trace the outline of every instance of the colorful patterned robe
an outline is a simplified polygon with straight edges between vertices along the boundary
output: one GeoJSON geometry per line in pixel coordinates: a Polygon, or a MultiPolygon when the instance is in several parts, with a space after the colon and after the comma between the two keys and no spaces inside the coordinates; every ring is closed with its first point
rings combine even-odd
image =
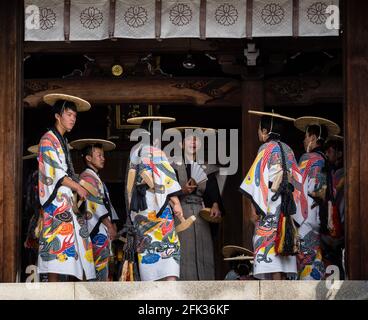
{"type": "Polygon", "coordinates": [[[85,211],[90,237],[92,241],[93,251],[93,256],[95,264],[96,274],[96,279],[99,281],[108,281],[109,276],[108,271],[110,252],[110,242],[107,231],[107,227],[101,222],[106,218],[110,219],[110,221],[114,220],[118,220],[117,214],[112,206],[107,189],[97,173],[89,167],[80,174],[80,178],[91,184],[98,192],[98,197],[94,197],[90,193],[85,203],[85,211]]]}
{"type": "Polygon", "coordinates": [[[181,188],[177,180],[175,172],[169,163],[167,158],[163,151],[154,147],[141,144],[134,147],[131,152],[129,168],[134,168],[136,171],[136,179],[134,187],[138,184],[144,183],[140,175],[144,171],[148,172],[154,181],[154,190],[150,189],[146,190],[145,198],[147,203],[147,209],[139,212],[130,211],[132,221],[138,232],[137,248],[140,277],[142,281],[158,280],[170,276],[174,276],[179,277],[180,271],[180,244],[179,239],[175,230],[172,210],[168,204],[169,198],[179,192],[181,188]]]}
{"type": "Polygon", "coordinates": [[[68,169],[66,157],[69,150],[63,148],[61,142],[53,131],[49,130],[40,140],[38,157],[39,165],[39,194],[40,202],[42,207],[41,212],[43,219],[43,225],[39,241],[38,273],[53,273],[74,276],[81,280],[85,277],[87,280],[95,278],[95,273],[93,260],[92,245],[89,236],[87,224],[83,216],[74,214],[72,210],[72,203],[73,195],[71,189],[61,185],[63,178],[68,176],[68,169]]]}
{"type": "MultiPolygon", "coordinates": [[[[271,279],[271,273],[281,272],[289,274],[289,276],[296,276],[297,271],[296,256],[285,256],[277,255],[275,251],[275,242],[281,206],[281,196],[274,202],[271,198],[275,194],[271,189],[272,183],[276,177],[282,170],[282,160],[279,144],[275,141],[271,141],[262,145],[259,150],[257,156],[243,182],[240,187],[241,191],[249,198],[254,206],[259,217],[255,227],[255,233],[253,237],[254,257],[254,277],[261,279],[271,279]]],[[[297,209],[297,214],[291,217],[298,222],[302,219],[302,208],[301,203],[304,197],[301,182],[301,177],[293,151],[286,144],[282,143],[282,147],[284,151],[287,168],[293,185],[295,189],[293,194],[297,209]]]]}
{"type": "MultiPolygon", "coordinates": [[[[299,229],[301,244],[301,252],[298,256],[298,267],[299,279],[304,280],[320,280],[324,278],[325,272],[325,268],[322,259],[320,227],[319,207],[311,196],[308,196],[307,201],[307,214],[299,229]]],[[[322,172],[325,165],[325,160],[322,155],[316,152],[312,152],[303,154],[299,162],[299,167],[302,174],[302,181],[305,192],[309,195],[313,192],[317,193],[323,191],[326,187],[326,174],[322,172]]]]}

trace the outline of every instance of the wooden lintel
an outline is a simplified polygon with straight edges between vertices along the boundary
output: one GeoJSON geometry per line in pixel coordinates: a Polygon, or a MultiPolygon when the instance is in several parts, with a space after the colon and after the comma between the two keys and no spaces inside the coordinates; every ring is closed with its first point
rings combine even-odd
{"type": "Polygon", "coordinates": [[[37,79],[25,81],[25,88],[26,96],[24,99],[25,105],[29,107],[36,107],[42,103],[42,97],[46,94],[55,92],[69,94],[78,96],[87,100],[94,104],[123,103],[141,103],[166,104],[164,103],[203,105],[211,101],[221,100],[225,98],[227,94],[240,88],[240,83],[236,80],[225,78],[202,78],[198,79],[192,78],[187,78],[175,79],[171,78],[159,79],[155,78],[151,79],[147,78],[135,79],[96,79],[86,78],[84,79],[53,79],[41,80],[37,79]]]}
{"type": "MultiPolygon", "coordinates": [[[[43,95],[55,92],[65,93],[79,96],[88,100],[93,104],[122,103],[145,103],[168,104],[187,104],[212,107],[221,106],[241,107],[241,85],[239,81],[231,78],[132,78],[128,79],[92,78],[80,78],[78,79],[29,79],[25,81],[25,89],[26,95],[24,99],[25,107],[36,107],[41,104],[43,95]]],[[[310,105],[318,103],[343,103],[343,87],[341,78],[326,78],[304,77],[302,78],[275,78],[264,81],[265,95],[264,106],[297,106],[310,105]]]]}

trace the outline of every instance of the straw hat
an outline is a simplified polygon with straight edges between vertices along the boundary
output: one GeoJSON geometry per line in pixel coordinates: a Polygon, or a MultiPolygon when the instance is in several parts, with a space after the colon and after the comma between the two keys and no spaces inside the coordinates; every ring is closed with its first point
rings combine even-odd
{"type": "Polygon", "coordinates": [[[37,154],[38,153],[39,145],[37,144],[38,145],[33,145],[27,148],[27,151],[33,154],[37,154]]]}
{"type": "Polygon", "coordinates": [[[53,94],[48,94],[43,97],[44,102],[52,106],[59,100],[64,100],[72,102],[76,105],[76,108],[78,112],[83,112],[87,111],[91,108],[91,104],[87,101],[78,97],[70,95],[57,93],[51,93],[53,94]]]}
{"type": "Polygon", "coordinates": [[[191,126],[183,126],[179,127],[173,127],[167,130],[171,130],[175,129],[181,131],[185,131],[186,129],[191,130],[195,130],[199,129],[203,131],[212,131],[217,132],[217,130],[212,128],[199,127],[191,126]]]}
{"type": "MultiPolygon", "coordinates": [[[[23,160],[32,159],[32,158],[36,158],[38,154],[39,145],[37,144],[38,145],[33,145],[27,148],[27,151],[31,153],[30,154],[22,157],[23,160]]],[[[73,148],[69,143],[68,145],[70,150],[74,149],[73,148]]]]}
{"type": "Polygon", "coordinates": [[[93,145],[99,144],[102,145],[103,150],[106,151],[110,151],[115,149],[116,147],[115,143],[112,142],[107,140],[101,139],[79,139],[71,142],[70,141],[70,145],[74,148],[78,150],[82,150],[87,147],[93,145]]]}
{"type": "Polygon", "coordinates": [[[305,116],[303,117],[297,118],[294,123],[295,127],[304,132],[305,132],[308,126],[315,125],[321,126],[322,125],[326,126],[328,133],[329,136],[336,135],[340,134],[340,127],[334,122],[330,120],[324,118],[309,116],[305,116]]]}
{"type": "Polygon", "coordinates": [[[222,221],[222,217],[213,217],[210,215],[211,211],[211,209],[209,208],[203,208],[199,213],[200,216],[205,220],[211,223],[220,223],[222,221]]]}
{"type": "Polygon", "coordinates": [[[39,148],[38,143],[37,145],[33,145],[27,148],[27,151],[31,154],[23,156],[22,159],[25,160],[29,159],[36,158],[38,154],[38,146],[39,148]]]}
{"type": "Polygon", "coordinates": [[[161,121],[161,123],[168,123],[175,122],[176,120],[176,119],[171,117],[153,116],[145,116],[141,117],[135,117],[127,119],[127,123],[141,125],[144,121],[148,120],[157,121],[161,121]]]}
{"type": "Polygon", "coordinates": [[[254,258],[250,256],[240,255],[238,256],[226,258],[222,259],[225,261],[242,261],[247,260],[251,262],[249,263],[253,263],[253,260],[254,258]]]}
{"type": "Polygon", "coordinates": [[[243,247],[232,245],[228,245],[223,247],[222,251],[224,258],[225,256],[224,260],[252,260],[254,256],[253,252],[243,247]]]}
{"type": "Polygon", "coordinates": [[[327,137],[327,141],[342,141],[340,142],[344,141],[344,137],[339,135],[331,135],[327,137]]]}
{"type": "Polygon", "coordinates": [[[290,117],[287,117],[277,113],[271,112],[264,112],[252,110],[248,110],[248,113],[251,114],[259,116],[268,116],[276,118],[279,118],[288,121],[295,121],[295,119],[290,117]]]}

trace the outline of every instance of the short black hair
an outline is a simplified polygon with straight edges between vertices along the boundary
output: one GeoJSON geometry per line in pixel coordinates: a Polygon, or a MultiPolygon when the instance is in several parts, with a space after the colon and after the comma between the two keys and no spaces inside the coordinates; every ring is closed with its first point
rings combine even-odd
{"type": "Polygon", "coordinates": [[[252,265],[250,261],[248,260],[241,261],[235,260],[233,261],[231,261],[230,264],[231,269],[238,273],[241,276],[246,276],[250,274],[252,269],[252,265]]]}
{"type": "Polygon", "coordinates": [[[269,135],[271,139],[274,138],[278,138],[278,139],[282,136],[284,128],[279,118],[263,115],[260,120],[260,125],[261,129],[265,129],[269,135]]]}
{"type": "Polygon", "coordinates": [[[315,135],[317,139],[317,144],[322,147],[324,144],[328,136],[328,130],[326,126],[324,125],[311,125],[307,127],[306,132],[310,135],[315,135]]]}
{"type": "Polygon", "coordinates": [[[85,165],[87,165],[86,155],[87,156],[92,156],[92,153],[94,148],[103,149],[103,145],[99,143],[95,143],[97,144],[93,144],[89,145],[83,149],[82,150],[81,152],[83,161],[84,161],[85,165]]]}
{"type": "Polygon", "coordinates": [[[53,106],[53,110],[54,114],[57,114],[62,115],[63,112],[69,110],[73,110],[71,111],[77,112],[77,108],[74,102],[69,101],[65,100],[57,100],[53,106]]]}
{"type": "Polygon", "coordinates": [[[343,152],[344,147],[343,145],[343,141],[340,140],[328,139],[324,146],[325,151],[327,151],[330,147],[334,149],[335,151],[339,152],[343,152]]]}

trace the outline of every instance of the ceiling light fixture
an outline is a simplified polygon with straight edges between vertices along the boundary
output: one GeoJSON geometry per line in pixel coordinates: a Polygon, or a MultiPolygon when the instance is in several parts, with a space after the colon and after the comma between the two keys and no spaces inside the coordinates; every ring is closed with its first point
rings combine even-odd
{"type": "Polygon", "coordinates": [[[196,65],[193,59],[191,54],[187,54],[186,58],[183,62],[182,64],[184,68],[188,69],[192,69],[196,67],[196,65]]]}

